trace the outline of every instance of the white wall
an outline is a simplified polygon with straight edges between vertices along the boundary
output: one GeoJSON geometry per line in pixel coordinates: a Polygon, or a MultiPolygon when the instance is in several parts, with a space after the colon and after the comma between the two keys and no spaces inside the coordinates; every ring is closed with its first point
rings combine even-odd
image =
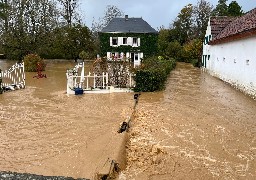
{"type": "Polygon", "coordinates": [[[210,19],[209,19],[207,28],[204,41],[203,44],[203,49],[202,60],[202,64],[204,68],[207,64],[207,61],[205,60],[206,56],[208,60],[208,55],[210,55],[210,45],[208,45],[208,43],[212,38],[211,32],[210,19]]]}
{"type": "Polygon", "coordinates": [[[244,92],[255,97],[256,97],[256,36],[252,36],[252,37],[225,43],[213,45],[204,48],[205,51],[203,53],[208,50],[209,50],[210,59],[206,61],[206,68],[209,73],[229,83],[244,92]]]}

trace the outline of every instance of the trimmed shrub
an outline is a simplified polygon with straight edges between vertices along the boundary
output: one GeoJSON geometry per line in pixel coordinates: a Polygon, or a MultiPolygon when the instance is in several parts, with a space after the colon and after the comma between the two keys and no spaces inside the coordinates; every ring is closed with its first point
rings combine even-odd
{"type": "Polygon", "coordinates": [[[44,61],[39,55],[35,54],[29,54],[25,56],[23,60],[24,61],[25,71],[28,72],[37,72],[38,70],[38,68],[40,68],[39,70],[44,71],[46,66],[46,63],[44,61]]]}
{"type": "Polygon", "coordinates": [[[136,85],[134,89],[135,92],[150,92],[162,90],[165,88],[165,84],[168,76],[171,71],[171,70],[175,68],[176,62],[174,59],[164,59],[161,57],[151,57],[153,58],[146,59],[140,68],[134,70],[136,75],[134,79],[136,83],[136,85]]]}

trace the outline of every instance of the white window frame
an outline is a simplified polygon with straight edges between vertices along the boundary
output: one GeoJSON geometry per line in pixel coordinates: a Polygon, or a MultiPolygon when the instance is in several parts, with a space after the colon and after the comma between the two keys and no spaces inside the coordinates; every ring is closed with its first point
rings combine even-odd
{"type": "Polygon", "coordinates": [[[133,47],[134,46],[138,46],[138,38],[137,37],[133,37],[132,40],[133,47]]]}
{"type": "Polygon", "coordinates": [[[127,45],[128,43],[128,38],[127,37],[123,37],[123,42],[122,43],[123,45],[127,45]]]}
{"type": "Polygon", "coordinates": [[[118,37],[112,37],[112,46],[118,46],[118,37]],[[113,43],[116,42],[115,44],[113,43]]]}

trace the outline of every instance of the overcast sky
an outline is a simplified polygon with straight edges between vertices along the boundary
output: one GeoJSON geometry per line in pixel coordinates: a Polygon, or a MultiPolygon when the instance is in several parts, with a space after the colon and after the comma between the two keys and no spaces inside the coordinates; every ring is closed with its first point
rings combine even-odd
{"type": "MultiPolygon", "coordinates": [[[[162,26],[168,28],[170,23],[175,19],[182,8],[186,5],[190,3],[195,5],[197,4],[197,0],[80,0],[80,10],[82,14],[82,18],[85,23],[90,29],[94,17],[97,22],[98,18],[102,18],[107,5],[115,5],[126,14],[130,17],[141,17],[150,24],[153,28],[157,29],[162,26]]],[[[241,7],[242,5],[242,11],[246,12],[256,7],[256,0],[236,0],[241,7]]],[[[218,1],[219,0],[207,0],[215,7],[218,1]]],[[[232,1],[233,0],[228,0],[227,5],[232,1]]]]}

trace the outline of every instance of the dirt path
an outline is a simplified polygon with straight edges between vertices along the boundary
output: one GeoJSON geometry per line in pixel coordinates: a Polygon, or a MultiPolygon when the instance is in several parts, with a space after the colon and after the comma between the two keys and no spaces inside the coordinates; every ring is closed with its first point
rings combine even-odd
{"type": "Polygon", "coordinates": [[[242,94],[223,82],[204,73],[188,64],[180,63],[177,67],[171,74],[169,78],[169,82],[164,92],[150,93],[144,93],[141,95],[137,109],[137,114],[130,132],[130,139],[127,151],[128,153],[128,164],[127,169],[120,174],[119,179],[136,179],[141,180],[148,179],[152,180],[187,179],[256,179],[256,101],[242,94]]]}

